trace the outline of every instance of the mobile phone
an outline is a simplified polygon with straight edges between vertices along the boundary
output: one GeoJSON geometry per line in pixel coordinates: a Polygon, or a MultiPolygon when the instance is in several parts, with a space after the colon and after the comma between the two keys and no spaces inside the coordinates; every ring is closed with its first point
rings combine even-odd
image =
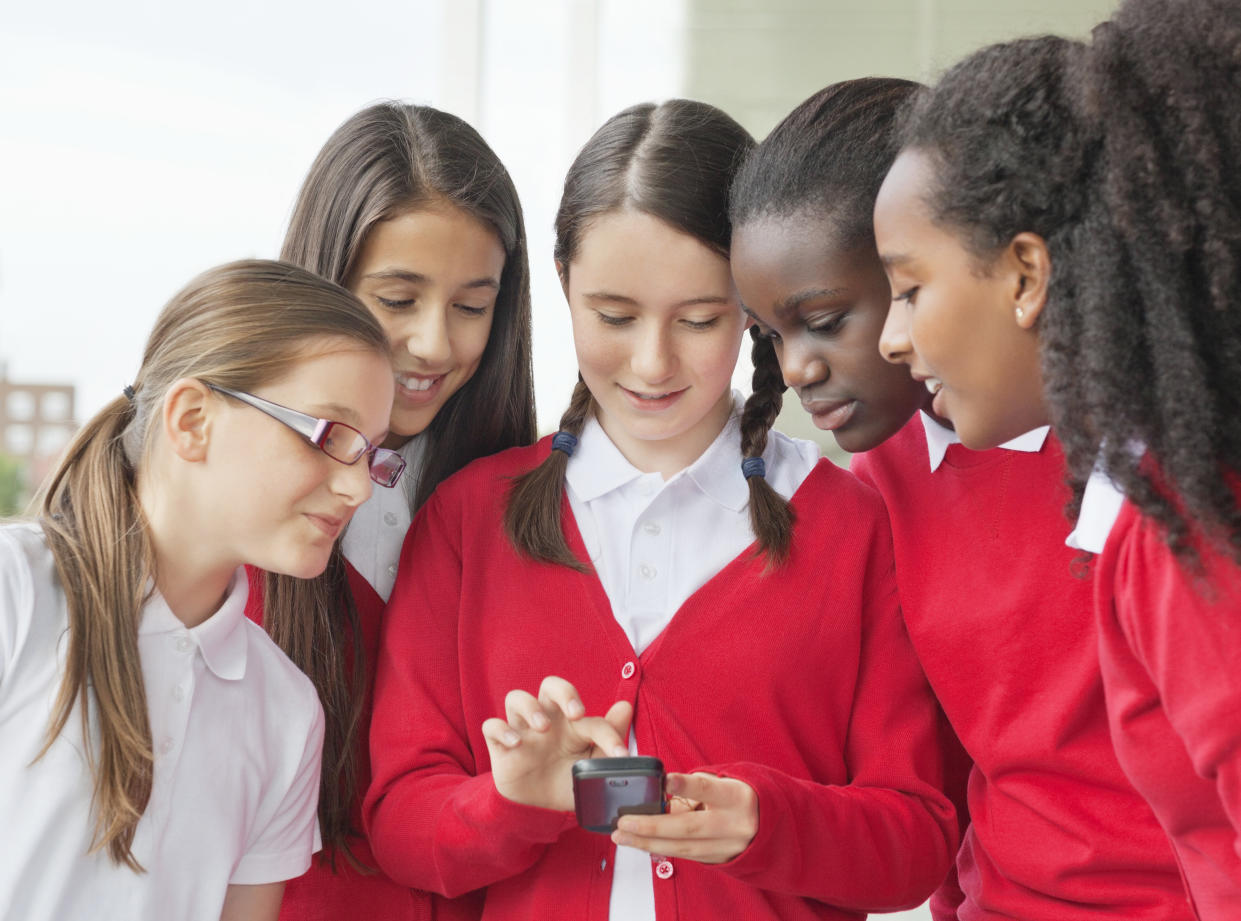
{"type": "Polygon", "coordinates": [[[620,817],[629,814],[658,814],[667,811],[664,790],[665,773],[661,760],[653,757],[619,757],[578,760],[572,767],[575,807],[578,824],[586,830],[607,834],[614,830],[620,817]]]}

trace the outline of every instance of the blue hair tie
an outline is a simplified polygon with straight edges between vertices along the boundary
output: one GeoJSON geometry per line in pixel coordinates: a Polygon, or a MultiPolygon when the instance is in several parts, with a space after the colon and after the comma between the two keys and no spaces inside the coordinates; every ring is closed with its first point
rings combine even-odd
{"type": "Polygon", "coordinates": [[[754,476],[765,477],[765,463],[762,457],[750,457],[743,459],[741,466],[743,475],[747,480],[754,476]]]}
{"type": "Polygon", "coordinates": [[[552,450],[558,450],[570,457],[572,456],[578,443],[578,438],[569,432],[559,431],[553,436],[552,443],[552,450]]]}
{"type": "Polygon", "coordinates": [[[123,393],[130,403],[134,403],[136,396],[136,390],[130,385],[123,386],[123,393]]]}

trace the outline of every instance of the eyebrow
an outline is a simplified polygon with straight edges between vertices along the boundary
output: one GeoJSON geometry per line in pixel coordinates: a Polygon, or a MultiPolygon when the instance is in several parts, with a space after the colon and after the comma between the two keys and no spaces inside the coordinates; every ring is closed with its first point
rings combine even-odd
{"type": "Polygon", "coordinates": [[[823,298],[833,298],[848,294],[849,288],[814,288],[797,292],[776,303],[775,312],[779,315],[794,312],[806,302],[823,298]]]}
{"type": "Polygon", "coordinates": [[[318,403],[309,408],[308,414],[335,421],[346,422],[356,427],[360,424],[360,416],[352,408],[336,403],[318,403]]]}
{"type": "MultiPolygon", "coordinates": [[[[399,269],[389,269],[381,271],[370,273],[362,277],[367,279],[384,280],[400,280],[418,284],[428,283],[430,279],[425,275],[407,270],[399,269]]],[[[500,286],[499,280],[492,277],[483,277],[469,281],[459,287],[463,289],[472,289],[487,288],[499,290],[500,286]]]]}
{"type": "Polygon", "coordinates": [[[884,254],[880,253],[880,259],[881,263],[885,268],[889,268],[909,263],[915,258],[911,255],[902,253],[890,254],[884,254]]]}
{"type": "MultiPolygon", "coordinates": [[[[606,291],[585,293],[584,297],[590,301],[622,304],[628,306],[638,306],[638,302],[634,298],[606,291]]],[[[733,302],[730,297],[719,295],[704,295],[686,299],[675,303],[672,307],[677,308],[700,305],[725,305],[733,302]]]]}

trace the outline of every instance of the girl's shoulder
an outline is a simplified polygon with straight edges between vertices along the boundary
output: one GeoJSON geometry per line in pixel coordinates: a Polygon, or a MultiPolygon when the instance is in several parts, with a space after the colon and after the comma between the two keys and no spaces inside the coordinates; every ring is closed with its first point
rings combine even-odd
{"type": "Polygon", "coordinates": [[[0,525],[0,684],[8,672],[13,661],[37,634],[44,634],[53,649],[56,638],[67,622],[60,599],[54,560],[41,528],[35,521],[0,525]]]}
{"type": "Polygon", "coordinates": [[[476,459],[446,479],[437,486],[432,498],[439,497],[440,502],[464,499],[476,501],[485,495],[506,494],[509,481],[534,468],[549,455],[552,435],[548,435],[529,445],[512,447],[492,455],[476,459]]]}

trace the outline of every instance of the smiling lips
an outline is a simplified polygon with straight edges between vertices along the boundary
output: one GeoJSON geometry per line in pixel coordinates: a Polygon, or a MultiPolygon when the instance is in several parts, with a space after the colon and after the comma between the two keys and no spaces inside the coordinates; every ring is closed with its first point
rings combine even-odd
{"type": "Polygon", "coordinates": [[[314,526],[320,530],[331,539],[335,540],[340,533],[349,517],[342,517],[310,513],[306,513],[306,516],[314,526]]]}
{"type": "Polygon", "coordinates": [[[395,375],[398,396],[406,402],[420,404],[431,402],[438,394],[446,374],[426,375],[400,372],[395,375]]]}
{"type": "Polygon", "coordinates": [[[651,412],[663,410],[673,405],[689,388],[683,388],[679,390],[656,393],[650,393],[635,391],[623,386],[618,385],[629,401],[631,405],[640,411],[651,412]]]}

